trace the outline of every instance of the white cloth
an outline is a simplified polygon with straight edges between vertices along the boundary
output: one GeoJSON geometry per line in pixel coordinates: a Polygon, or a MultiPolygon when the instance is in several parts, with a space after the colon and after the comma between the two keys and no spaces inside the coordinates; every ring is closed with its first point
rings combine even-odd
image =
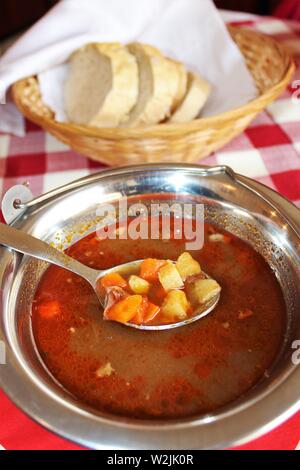
{"type": "MultiPolygon", "coordinates": [[[[65,120],[62,87],[68,69],[64,63],[75,49],[88,42],[95,41],[107,42],[118,41],[125,43],[135,40],[151,44],[158,47],[167,55],[185,63],[188,69],[194,70],[213,84],[212,94],[202,114],[208,116],[228,110],[244,104],[256,96],[255,85],[238,48],[232,40],[220,15],[211,0],[125,0],[62,0],[20,38],[5,54],[0,60],[0,101],[10,85],[17,80],[38,73],[44,102],[54,109],[57,120],[65,120]]],[[[0,131],[4,123],[7,131],[10,119],[0,118],[0,131]]],[[[0,113],[4,114],[2,109],[0,104],[0,113]]],[[[10,132],[17,131],[15,127],[10,132]]]]}

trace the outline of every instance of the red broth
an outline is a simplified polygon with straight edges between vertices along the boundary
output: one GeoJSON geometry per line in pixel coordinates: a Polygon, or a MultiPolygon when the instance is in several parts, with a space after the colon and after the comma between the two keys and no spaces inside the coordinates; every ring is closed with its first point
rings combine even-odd
{"type": "MultiPolygon", "coordinates": [[[[238,398],[256,384],[274,361],[282,342],[285,326],[285,306],[282,292],[274,274],[262,257],[243,241],[226,233],[225,241],[213,242],[208,238],[213,229],[206,224],[205,231],[205,243],[202,250],[190,252],[200,263],[202,268],[222,286],[221,300],[213,313],[197,322],[175,330],[152,332],[139,331],[111,321],[105,321],[95,293],[88,283],[78,276],[55,266],[49,267],[42,278],[36,292],[32,309],[33,330],[38,349],[44,362],[55,378],[76,398],[98,410],[118,415],[144,419],[185,417],[212,411],[238,398]]],[[[68,254],[93,268],[104,269],[133,260],[147,258],[176,259],[186,248],[183,240],[99,240],[93,233],[68,248],[68,254]]]]}

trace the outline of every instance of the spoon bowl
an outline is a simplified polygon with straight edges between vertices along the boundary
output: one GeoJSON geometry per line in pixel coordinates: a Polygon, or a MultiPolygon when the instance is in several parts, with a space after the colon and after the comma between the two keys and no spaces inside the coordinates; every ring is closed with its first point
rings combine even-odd
{"type": "MultiPolygon", "coordinates": [[[[153,325],[137,324],[128,322],[124,325],[131,327],[142,330],[155,331],[159,331],[172,329],[185,326],[192,323],[197,321],[206,316],[213,311],[216,307],[220,299],[220,293],[219,293],[211,299],[211,300],[204,304],[192,315],[185,319],[177,322],[160,324],[158,325],[153,325]]],[[[207,279],[211,278],[205,273],[204,273],[207,279]]]]}
{"type": "MultiPolygon", "coordinates": [[[[0,223],[0,244],[23,254],[31,256],[66,269],[84,278],[93,288],[97,296],[102,307],[105,308],[105,293],[100,287],[100,282],[103,277],[111,273],[121,273],[123,272],[130,273],[138,272],[140,266],[143,260],[137,260],[120,265],[104,270],[97,270],[89,267],[81,263],[73,258],[49,245],[47,243],[8,225],[0,223]]],[[[191,316],[184,320],[178,322],[155,325],[151,325],[137,324],[128,322],[123,324],[129,327],[142,330],[148,330],[152,331],[173,329],[187,325],[200,319],[207,315],[215,308],[219,301],[220,297],[220,293],[208,302],[204,304],[191,316]]],[[[207,274],[203,273],[207,279],[211,278],[207,274]]]]}

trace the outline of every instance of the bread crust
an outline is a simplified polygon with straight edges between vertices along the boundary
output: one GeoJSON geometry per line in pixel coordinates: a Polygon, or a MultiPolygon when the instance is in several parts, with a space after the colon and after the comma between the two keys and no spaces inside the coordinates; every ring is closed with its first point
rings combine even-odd
{"type": "MultiPolygon", "coordinates": [[[[117,127],[122,121],[127,120],[130,112],[136,103],[138,96],[138,91],[139,87],[138,80],[138,68],[136,58],[130,54],[128,50],[119,43],[90,43],[73,54],[71,58],[71,66],[73,61],[76,60],[76,55],[83,54],[89,49],[95,51],[100,55],[102,59],[109,61],[110,75],[108,89],[105,93],[102,104],[98,110],[90,120],[84,124],[95,127],[117,127]]],[[[94,85],[101,87],[101,83],[94,85]]]]}
{"type": "Polygon", "coordinates": [[[135,55],[139,68],[139,79],[140,81],[138,102],[131,112],[128,120],[122,125],[129,126],[149,125],[158,123],[170,116],[173,104],[178,92],[180,76],[179,78],[177,65],[163,56],[156,48],[148,45],[136,43],[132,43],[127,46],[131,54],[135,55]]]}
{"type": "Polygon", "coordinates": [[[196,75],[190,72],[188,75],[188,83],[187,90],[186,94],[183,99],[179,104],[177,108],[171,116],[168,122],[173,123],[181,123],[188,122],[198,117],[206,102],[209,96],[211,91],[211,87],[210,83],[196,75]]]}
{"type": "Polygon", "coordinates": [[[188,75],[186,71],[185,66],[180,62],[170,59],[175,65],[177,70],[178,76],[178,86],[176,95],[175,95],[171,111],[173,113],[177,108],[184,98],[186,94],[187,90],[188,80],[188,75]]]}

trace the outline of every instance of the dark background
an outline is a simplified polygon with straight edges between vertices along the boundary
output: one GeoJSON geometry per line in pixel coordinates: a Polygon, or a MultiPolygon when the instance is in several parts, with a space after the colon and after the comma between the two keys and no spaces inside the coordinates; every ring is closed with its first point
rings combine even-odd
{"type": "Polygon", "coordinates": [[[220,8],[231,10],[249,12],[258,14],[263,15],[267,15],[272,13],[275,8],[280,2],[280,0],[214,0],[215,4],[220,8]]]}
{"type": "MultiPolygon", "coordinates": [[[[18,32],[32,24],[57,2],[57,0],[0,0],[0,38],[4,38],[10,35],[18,32]]],[[[280,2],[280,0],[215,0],[216,5],[220,8],[257,13],[262,15],[271,14],[274,9],[280,2]]]]}

